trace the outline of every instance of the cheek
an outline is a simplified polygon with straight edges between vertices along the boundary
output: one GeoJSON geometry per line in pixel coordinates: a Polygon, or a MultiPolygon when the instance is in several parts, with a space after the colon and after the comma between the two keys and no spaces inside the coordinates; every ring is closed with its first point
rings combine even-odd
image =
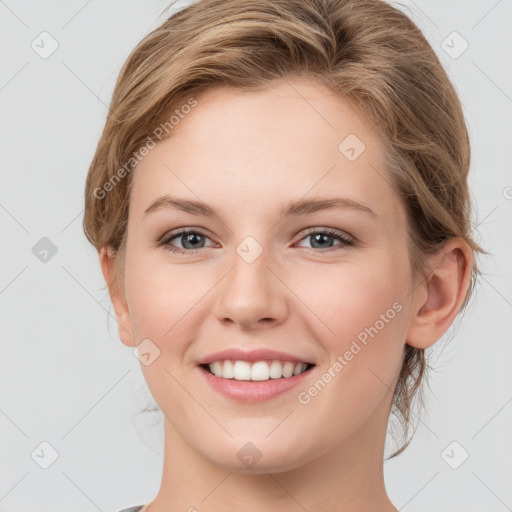
{"type": "Polygon", "coordinates": [[[179,335],[190,323],[194,316],[193,306],[198,304],[208,289],[208,284],[205,280],[200,278],[197,272],[186,271],[178,265],[155,264],[142,253],[132,252],[126,263],[126,294],[129,307],[133,332],[139,339],[148,338],[163,341],[170,338],[177,339],[179,335]]]}
{"type": "Polygon", "coordinates": [[[329,410],[329,422],[333,437],[353,434],[361,427],[378,407],[383,421],[387,418],[386,404],[391,402],[396,380],[402,364],[408,309],[405,303],[408,291],[406,278],[398,276],[384,264],[377,269],[359,271],[355,266],[316,282],[315,288],[306,294],[308,306],[325,322],[314,321],[313,335],[326,349],[329,359],[318,370],[317,379],[308,384],[309,388],[300,389],[297,397],[313,428],[325,429],[324,419],[325,411],[329,410]]]}
{"type": "Polygon", "coordinates": [[[314,279],[307,275],[297,276],[294,289],[300,297],[304,297],[309,309],[316,314],[310,316],[313,335],[326,349],[329,359],[320,370],[326,374],[324,379],[332,383],[327,385],[334,394],[326,393],[324,398],[338,402],[358,404],[357,409],[370,411],[386,392],[388,385],[392,387],[402,364],[406,328],[409,312],[407,304],[409,288],[409,275],[397,269],[406,268],[407,260],[402,260],[398,251],[390,258],[375,259],[372,265],[341,265],[333,271],[316,274],[314,279]]]}
{"type": "Polygon", "coordinates": [[[333,350],[343,349],[354,338],[364,339],[366,332],[375,325],[382,340],[394,338],[393,334],[403,331],[403,327],[406,320],[405,303],[408,299],[409,285],[409,278],[407,274],[398,270],[407,264],[397,254],[396,258],[381,258],[364,265],[353,263],[334,265],[314,273],[304,270],[294,273],[290,286],[307,307],[318,339],[326,343],[333,350]]]}
{"type": "Polygon", "coordinates": [[[149,338],[158,348],[158,356],[148,365],[141,365],[142,372],[153,397],[166,416],[170,418],[180,417],[185,424],[194,422],[194,414],[201,414],[190,408],[190,396],[182,386],[185,369],[183,365],[184,357],[191,340],[197,338],[197,330],[200,326],[199,320],[204,313],[202,299],[210,286],[205,279],[199,279],[196,272],[186,272],[175,265],[150,265],[142,253],[132,252],[126,263],[126,297],[129,305],[132,329],[137,343],[149,338]]]}

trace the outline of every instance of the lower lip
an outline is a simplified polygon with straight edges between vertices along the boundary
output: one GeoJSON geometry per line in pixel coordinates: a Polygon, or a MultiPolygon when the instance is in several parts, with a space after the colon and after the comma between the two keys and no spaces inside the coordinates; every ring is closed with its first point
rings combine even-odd
{"type": "Polygon", "coordinates": [[[226,379],[213,375],[200,366],[199,369],[208,383],[218,392],[231,399],[244,402],[257,402],[269,400],[295,387],[304,382],[308,377],[314,367],[298,375],[287,378],[274,379],[270,379],[266,381],[240,381],[233,379],[226,379]]]}

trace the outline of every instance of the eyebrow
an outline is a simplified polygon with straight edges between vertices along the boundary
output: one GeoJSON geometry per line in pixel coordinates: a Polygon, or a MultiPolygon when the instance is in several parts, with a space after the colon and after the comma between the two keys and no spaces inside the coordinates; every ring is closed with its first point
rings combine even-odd
{"type": "MultiPolygon", "coordinates": [[[[290,201],[280,212],[280,217],[292,216],[296,216],[313,213],[318,211],[335,208],[351,209],[363,212],[371,215],[375,217],[377,216],[368,206],[352,199],[337,197],[326,197],[322,198],[303,199],[295,201],[290,201]]],[[[203,202],[166,195],[162,195],[155,200],[143,213],[147,214],[165,208],[180,210],[193,215],[200,215],[221,219],[219,213],[212,207],[203,202]]]]}

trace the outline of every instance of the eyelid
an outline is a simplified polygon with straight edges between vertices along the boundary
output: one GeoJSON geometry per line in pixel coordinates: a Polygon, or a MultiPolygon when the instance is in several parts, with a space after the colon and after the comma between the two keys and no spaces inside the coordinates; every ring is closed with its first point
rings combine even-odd
{"type": "Polygon", "coordinates": [[[338,236],[343,239],[347,243],[353,243],[357,240],[353,236],[344,231],[334,228],[324,227],[320,226],[318,227],[308,228],[302,235],[299,241],[306,237],[312,233],[316,233],[318,232],[322,233],[326,233],[332,236],[338,236]]]}
{"type": "MultiPolygon", "coordinates": [[[[214,239],[205,228],[195,228],[183,227],[181,228],[177,228],[169,232],[167,232],[157,240],[157,245],[167,245],[170,241],[174,239],[178,239],[182,236],[188,234],[197,234],[214,241],[214,239]]],[[[193,252],[195,249],[190,249],[185,252],[193,252]]],[[[200,248],[196,250],[204,249],[205,248],[200,248]]]]}

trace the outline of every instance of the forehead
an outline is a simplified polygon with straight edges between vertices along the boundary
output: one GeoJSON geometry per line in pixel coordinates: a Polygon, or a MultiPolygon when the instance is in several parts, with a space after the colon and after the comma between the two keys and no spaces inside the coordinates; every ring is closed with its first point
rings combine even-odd
{"type": "Polygon", "coordinates": [[[282,81],[259,91],[241,90],[228,87],[215,87],[195,97],[196,106],[180,117],[171,134],[145,156],[134,171],[130,210],[142,212],[155,197],[167,193],[203,200],[220,208],[239,208],[257,201],[263,208],[282,208],[283,203],[310,195],[341,195],[375,205],[375,209],[396,208],[397,199],[385,174],[385,153],[374,127],[348,101],[315,82],[299,79],[282,81]]]}

